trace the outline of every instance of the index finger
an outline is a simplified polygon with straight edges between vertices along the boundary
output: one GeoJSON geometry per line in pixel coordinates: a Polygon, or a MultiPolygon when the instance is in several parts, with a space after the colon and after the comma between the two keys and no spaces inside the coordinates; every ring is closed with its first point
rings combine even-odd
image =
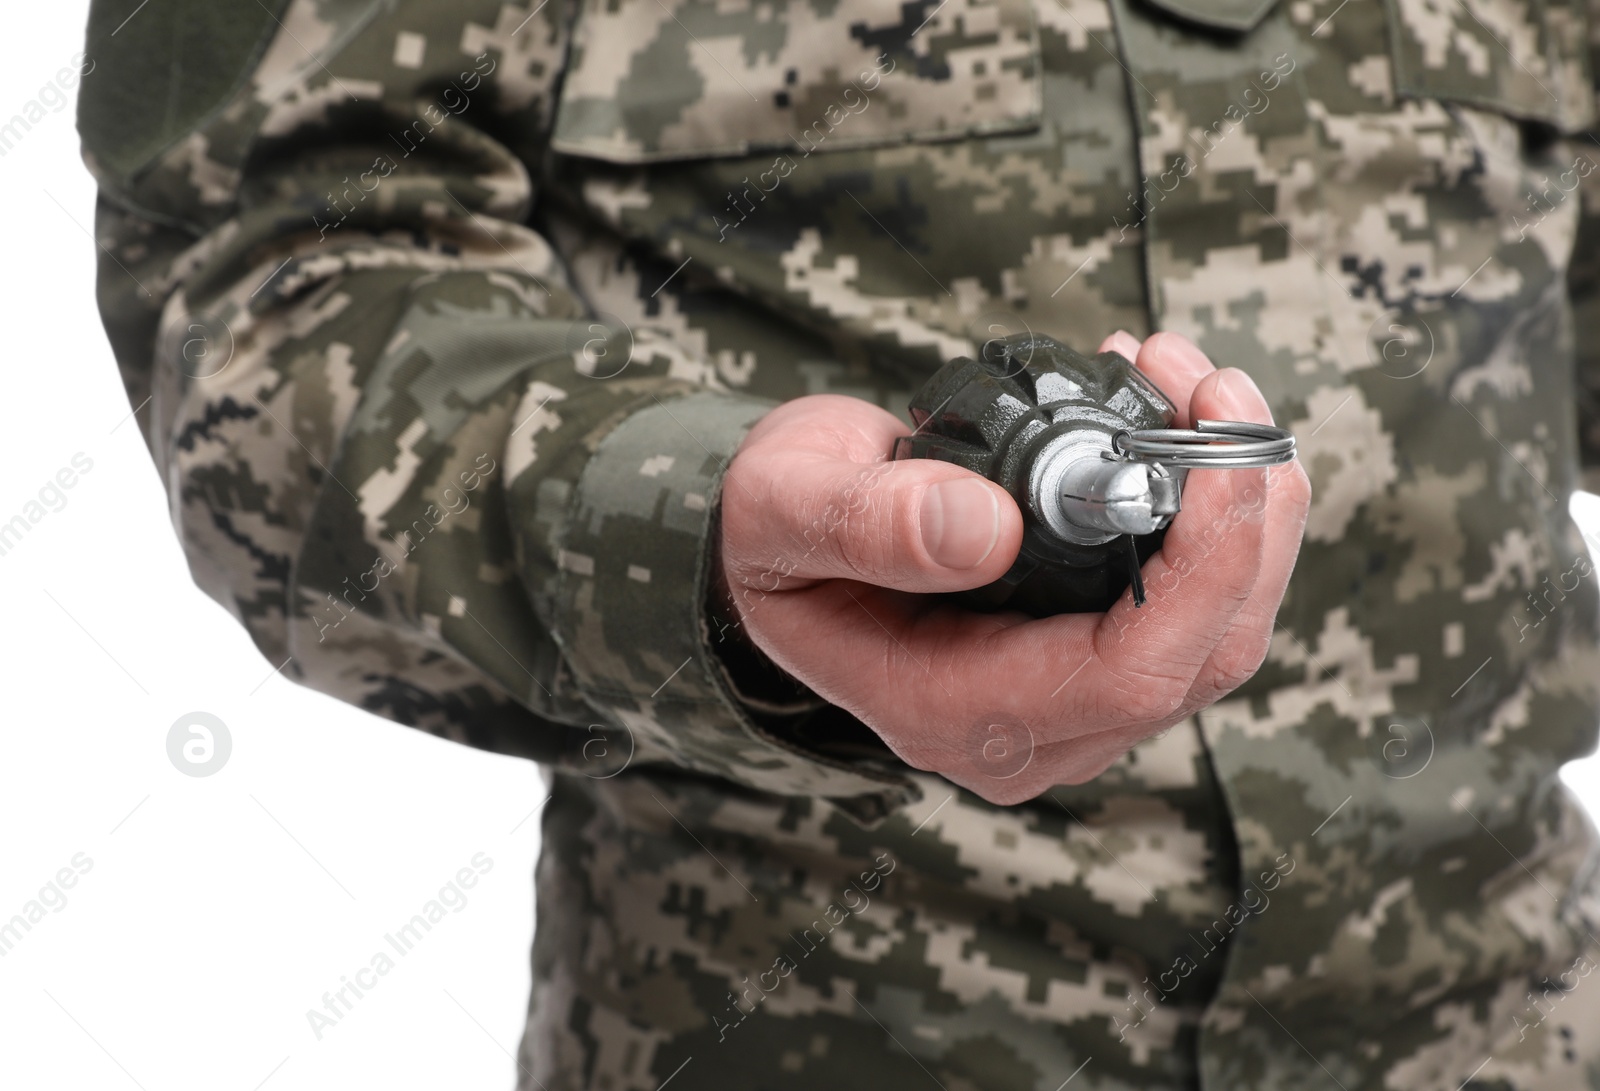
{"type": "Polygon", "coordinates": [[[1190,428],[1194,418],[1189,405],[1200,382],[1217,370],[1210,360],[1192,341],[1178,333],[1163,332],[1151,336],[1143,342],[1134,361],[1136,367],[1171,399],[1177,410],[1172,427],[1190,428]]]}
{"type": "MultiPolygon", "coordinates": [[[[1263,520],[1266,504],[1265,481],[1261,470],[1199,469],[1190,471],[1183,493],[1183,509],[1169,525],[1160,550],[1145,563],[1143,573],[1150,601],[1143,609],[1135,608],[1130,595],[1124,595],[1102,619],[1095,635],[1096,665],[1107,677],[1098,680],[1091,669],[1088,684],[1109,684],[1123,690],[1171,693],[1180,684],[1186,694],[1217,644],[1233,632],[1243,608],[1260,577],[1266,542],[1263,520]]],[[[1195,410],[1205,416],[1270,423],[1270,413],[1255,386],[1244,373],[1229,368],[1196,385],[1195,410]]]]}

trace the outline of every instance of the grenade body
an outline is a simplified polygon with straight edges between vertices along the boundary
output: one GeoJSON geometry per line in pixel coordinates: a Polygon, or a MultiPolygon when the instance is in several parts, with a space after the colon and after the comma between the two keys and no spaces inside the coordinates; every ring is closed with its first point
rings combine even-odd
{"type": "MultiPolygon", "coordinates": [[[[1150,527],[1150,533],[1123,534],[1096,513],[1117,502],[1111,477],[1122,476],[1113,442],[1118,433],[1169,427],[1176,413],[1172,402],[1119,353],[1085,356],[1047,337],[1029,334],[988,341],[977,359],[958,358],[943,365],[911,400],[914,433],[897,441],[894,458],[931,457],[965,466],[1007,489],[1022,512],[1026,531],[1015,565],[998,581],[958,596],[963,605],[976,610],[1019,610],[1035,616],[1107,610],[1129,585],[1133,566],[1157,551],[1168,515],[1116,522],[1150,527]]],[[[1176,511],[1182,475],[1146,481],[1145,496],[1155,487],[1159,511],[1176,511]]],[[[1130,472],[1147,473],[1147,467],[1124,464],[1130,472]]]]}

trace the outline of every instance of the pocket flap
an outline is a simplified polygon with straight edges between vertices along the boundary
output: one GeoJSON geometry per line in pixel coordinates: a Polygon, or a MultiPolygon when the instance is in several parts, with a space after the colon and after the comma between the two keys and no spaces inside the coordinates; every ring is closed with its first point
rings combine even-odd
{"type": "Polygon", "coordinates": [[[1244,32],[1254,29],[1276,5],[1277,0],[1148,0],[1152,5],[1184,20],[1217,29],[1238,32],[1244,32]]]}
{"type": "Polygon", "coordinates": [[[1390,21],[1396,92],[1405,95],[1457,101],[1552,125],[1565,132],[1575,132],[1595,122],[1596,103],[1587,54],[1588,20],[1576,0],[1386,0],[1390,21]]]}
{"type": "Polygon", "coordinates": [[[622,163],[638,163],[817,145],[817,150],[1020,130],[1038,125],[1041,107],[1037,40],[1029,0],[650,0],[583,0],[552,139],[554,150],[622,163]]]}

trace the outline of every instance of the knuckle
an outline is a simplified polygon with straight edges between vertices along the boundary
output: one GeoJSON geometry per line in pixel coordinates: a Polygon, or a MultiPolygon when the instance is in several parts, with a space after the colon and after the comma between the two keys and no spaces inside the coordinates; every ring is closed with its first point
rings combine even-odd
{"type": "Polygon", "coordinates": [[[1186,680],[1165,676],[1135,674],[1102,689],[1096,695],[1096,720],[1109,727],[1152,724],[1168,719],[1181,704],[1188,688],[1186,680]]]}
{"type": "Polygon", "coordinates": [[[887,575],[906,566],[908,553],[904,544],[917,534],[915,518],[905,489],[892,488],[878,482],[876,476],[863,476],[820,507],[826,518],[819,520],[826,529],[825,542],[818,543],[850,577],[867,583],[881,584],[887,575]]]}
{"type": "Polygon", "coordinates": [[[1253,633],[1247,636],[1238,638],[1216,651],[1203,669],[1195,687],[1196,695],[1206,697],[1208,704],[1232,692],[1253,677],[1265,661],[1270,644],[1270,633],[1253,633]]]}
{"type": "MultiPolygon", "coordinates": [[[[1055,782],[1063,784],[1082,784],[1099,776],[1123,758],[1137,741],[1156,730],[1153,725],[1137,729],[1124,729],[1101,732],[1080,740],[1063,756],[1058,768],[1053,770],[1055,782]]],[[[1160,721],[1164,724],[1172,720],[1170,715],[1160,721]]]]}
{"type": "Polygon", "coordinates": [[[905,505],[897,490],[882,490],[846,500],[840,537],[844,562],[856,578],[869,582],[879,582],[884,573],[895,570],[901,552],[900,543],[904,535],[905,505]]]}

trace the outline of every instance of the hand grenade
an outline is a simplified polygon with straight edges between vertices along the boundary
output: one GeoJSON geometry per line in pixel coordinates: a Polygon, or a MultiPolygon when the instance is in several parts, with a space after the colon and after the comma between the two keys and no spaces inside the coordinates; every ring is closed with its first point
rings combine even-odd
{"type": "Polygon", "coordinates": [[[1025,529],[1021,551],[1014,565],[999,581],[958,596],[963,605],[980,610],[1020,610],[1035,616],[1108,610],[1131,584],[1136,606],[1145,602],[1139,566],[1160,547],[1164,530],[1178,510],[1189,467],[1238,468],[1283,464],[1295,458],[1295,440],[1287,430],[1242,422],[1197,421],[1195,429],[1171,429],[1176,410],[1171,401],[1124,357],[1111,351],[1089,358],[1046,336],[1023,334],[985,342],[978,358],[954,358],[933,375],[910,402],[915,432],[896,441],[894,458],[935,458],[965,466],[1006,488],[1022,511],[1025,529]]]}

